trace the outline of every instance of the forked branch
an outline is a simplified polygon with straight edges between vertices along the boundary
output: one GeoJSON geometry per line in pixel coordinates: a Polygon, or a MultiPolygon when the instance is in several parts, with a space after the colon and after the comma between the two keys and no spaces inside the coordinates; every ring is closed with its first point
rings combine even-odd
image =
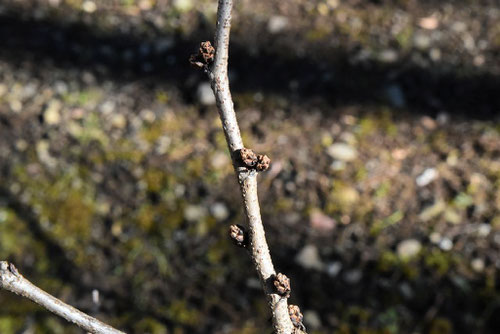
{"type": "Polygon", "coordinates": [[[34,285],[20,274],[14,265],[5,261],[0,261],[0,287],[23,297],[27,298],[43,307],[53,313],[75,324],[89,333],[110,334],[124,334],[124,333],[86,314],[56,298],[34,285]]]}

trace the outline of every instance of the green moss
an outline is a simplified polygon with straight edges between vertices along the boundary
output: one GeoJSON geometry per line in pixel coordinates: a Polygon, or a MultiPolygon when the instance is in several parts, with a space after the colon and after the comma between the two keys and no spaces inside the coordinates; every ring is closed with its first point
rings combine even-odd
{"type": "Polygon", "coordinates": [[[404,217],[404,213],[398,210],[397,210],[389,216],[382,220],[379,219],[375,220],[371,227],[370,232],[370,234],[374,235],[378,235],[381,231],[401,221],[404,217]]]}
{"type": "Polygon", "coordinates": [[[12,334],[21,332],[22,326],[23,328],[23,324],[22,320],[16,317],[12,316],[4,316],[0,317],[0,333],[5,334],[12,334]]]}
{"type": "Polygon", "coordinates": [[[165,134],[165,127],[162,121],[157,121],[159,122],[154,122],[151,124],[147,125],[142,128],[140,133],[141,137],[149,143],[152,144],[156,142],[161,136],[165,134]]]}
{"type": "Polygon", "coordinates": [[[56,238],[66,238],[66,240],[72,240],[73,244],[77,239],[85,242],[88,238],[90,234],[90,228],[94,212],[94,208],[93,203],[80,192],[76,190],[71,190],[63,197],[59,198],[52,202],[46,204],[44,210],[49,220],[54,222],[53,231],[56,238]]]}
{"type": "Polygon", "coordinates": [[[137,323],[135,324],[134,328],[134,332],[139,333],[161,334],[168,334],[168,330],[167,327],[157,320],[153,318],[148,317],[142,319],[137,323]]]}
{"type": "Polygon", "coordinates": [[[375,121],[372,117],[368,116],[362,118],[359,124],[357,131],[359,137],[362,137],[373,134],[377,130],[377,126],[375,121]]]}
{"type": "Polygon", "coordinates": [[[412,45],[413,29],[413,27],[409,24],[408,23],[395,37],[396,39],[401,48],[401,49],[406,50],[410,49],[412,45]]]}
{"type": "Polygon", "coordinates": [[[432,321],[431,326],[429,332],[429,334],[448,334],[453,333],[453,329],[452,324],[448,319],[439,317],[432,321]]]}
{"type": "Polygon", "coordinates": [[[314,42],[323,40],[332,34],[332,28],[326,25],[321,25],[321,26],[308,30],[305,36],[306,40],[310,42],[314,42]]]}
{"type": "Polygon", "coordinates": [[[461,192],[453,199],[452,205],[458,208],[463,209],[464,209],[472,205],[473,203],[473,198],[465,193],[461,192]]]}
{"type": "Polygon", "coordinates": [[[378,186],[375,192],[375,197],[378,198],[383,198],[387,196],[390,190],[390,185],[391,185],[390,181],[384,181],[378,186]]]}
{"type": "Polygon", "coordinates": [[[193,309],[188,306],[186,300],[174,300],[170,305],[168,309],[169,316],[171,317],[173,321],[181,323],[181,324],[194,326],[200,321],[202,317],[198,310],[193,309]]]}
{"type": "Polygon", "coordinates": [[[377,265],[379,270],[383,272],[391,271],[394,267],[398,265],[399,261],[398,256],[393,252],[389,250],[387,250],[382,252],[378,261],[377,265]]]}
{"type": "Polygon", "coordinates": [[[449,254],[439,250],[434,249],[424,254],[424,262],[426,266],[434,270],[441,276],[447,273],[452,263],[452,259],[449,254]]]}
{"type": "Polygon", "coordinates": [[[228,252],[227,244],[226,240],[222,241],[217,242],[214,246],[210,247],[207,253],[207,258],[210,263],[215,264],[220,264],[221,262],[222,257],[226,255],[228,252]]]}
{"type": "Polygon", "coordinates": [[[109,138],[107,134],[103,131],[103,125],[100,117],[97,113],[93,112],[86,116],[81,125],[75,122],[69,124],[68,130],[72,136],[78,140],[82,145],[86,145],[92,142],[97,142],[103,146],[103,147],[107,147],[109,144],[109,138]]]}
{"type": "Polygon", "coordinates": [[[167,183],[166,181],[167,181],[165,173],[163,170],[154,168],[151,168],[147,169],[142,179],[146,182],[147,186],[147,190],[153,192],[159,192],[166,187],[167,183]]]}
{"type": "Polygon", "coordinates": [[[357,190],[353,187],[348,184],[341,181],[334,181],[333,184],[332,190],[330,194],[328,203],[326,209],[326,211],[330,212],[341,211],[343,212],[350,211],[353,207],[359,200],[359,194],[357,190]]]}
{"type": "Polygon", "coordinates": [[[63,100],[65,105],[77,106],[92,109],[102,97],[101,91],[96,88],[90,88],[90,89],[67,93],[67,94],[63,95],[63,100]]]}

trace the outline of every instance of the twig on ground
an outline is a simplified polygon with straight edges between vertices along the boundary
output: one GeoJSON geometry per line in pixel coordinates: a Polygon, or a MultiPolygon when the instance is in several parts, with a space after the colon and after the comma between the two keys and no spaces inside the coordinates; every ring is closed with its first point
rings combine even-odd
{"type": "Polygon", "coordinates": [[[201,68],[207,73],[216,98],[216,103],[235,171],[237,175],[249,228],[248,243],[252,259],[259,275],[262,287],[267,298],[272,312],[273,326],[276,334],[304,333],[303,324],[294,324],[290,317],[287,300],[289,292],[283,293],[276,291],[274,281],[277,276],[271,258],[266,239],[261,217],[257,191],[257,173],[265,170],[269,167],[270,159],[264,155],[258,155],[243,146],[239,128],[229,87],[228,72],[228,53],[231,19],[231,13],[233,4],[233,0],[218,0],[218,7],[215,40],[215,57],[210,42],[202,42],[198,54],[191,56],[190,61],[194,66],[201,68]]]}
{"type": "Polygon", "coordinates": [[[108,334],[124,334],[124,333],[80,311],[56,298],[34,285],[20,274],[14,265],[5,261],[0,261],[0,287],[23,297],[27,298],[43,307],[53,313],[75,324],[89,333],[108,334]]]}

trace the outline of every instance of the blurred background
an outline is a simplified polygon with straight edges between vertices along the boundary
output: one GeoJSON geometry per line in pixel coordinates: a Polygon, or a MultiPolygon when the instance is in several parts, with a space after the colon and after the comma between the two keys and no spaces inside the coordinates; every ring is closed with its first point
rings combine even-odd
{"type": "MultiPolygon", "coordinates": [[[[276,269],[292,278],[292,302],[301,306],[309,333],[418,334],[499,333],[500,324],[500,6],[498,0],[287,0],[236,0],[230,48],[230,76],[234,102],[246,146],[272,157],[272,167],[258,177],[263,219],[276,269]]],[[[244,222],[238,189],[211,91],[204,75],[189,66],[188,56],[196,52],[200,41],[213,39],[216,0],[4,0],[0,2],[0,259],[12,261],[28,279],[63,300],[128,332],[160,334],[207,333],[271,333],[270,314],[255,271],[245,251],[234,247],[227,237],[228,225],[244,222]]],[[[4,291],[0,292],[0,333],[79,333],[83,332],[27,301],[4,291]]]]}

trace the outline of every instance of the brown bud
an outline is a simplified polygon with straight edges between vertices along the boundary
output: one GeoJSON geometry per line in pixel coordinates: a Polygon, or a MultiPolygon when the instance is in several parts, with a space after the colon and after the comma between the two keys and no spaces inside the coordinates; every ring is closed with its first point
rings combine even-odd
{"type": "Polygon", "coordinates": [[[281,273],[279,273],[274,277],[274,281],[273,283],[279,295],[287,298],[290,296],[291,288],[290,283],[290,279],[285,275],[281,273]]]}
{"type": "Polygon", "coordinates": [[[246,167],[249,168],[253,168],[257,163],[257,155],[250,149],[246,148],[242,148],[240,151],[240,156],[241,160],[246,167]]]}
{"type": "Polygon", "coordinates": [[[292,322],[295,327],[305,330],[305,327],[302,322],[303,320],[303,316],[298,306],[290,304],[288,307],[289,315],[292,322]]]}
{"type": "Polygon", "coordinates": [[[244,227],[240,225],[238,225],[234,224],[230,226],[229,231],[229,235],[231,239],[235,244],[236,245],[240,247],[246,247],[246,246],[248,242],[248,235],[244,227]]]}
{"type": "Polygon", "coordinates": [[[256,168],[258,171],[265,171],[269,168],[271,160],[270,159],[267,155],[258,155],[257,159],[257,163],[256,168]]]}
{"type": "Polygon", "coordinates": [[[242,148],[239,152],[239,157],[243,166],[249,169],[254,169],[258,171],[264,171],[268,169],[271,161],[266,155],[256,154],[253,150],[246,148],[242,148]]]}
{"type": "Polygon", "coordinates": [[[190,56],[189,61],[192,65],[199,68],[203,68],[208,66],[209,65],[214,61],[215,53],[215,48],[211,45],[210,41],[200,42],[200,46],[197,54],[194,54],[190,56]]]}

